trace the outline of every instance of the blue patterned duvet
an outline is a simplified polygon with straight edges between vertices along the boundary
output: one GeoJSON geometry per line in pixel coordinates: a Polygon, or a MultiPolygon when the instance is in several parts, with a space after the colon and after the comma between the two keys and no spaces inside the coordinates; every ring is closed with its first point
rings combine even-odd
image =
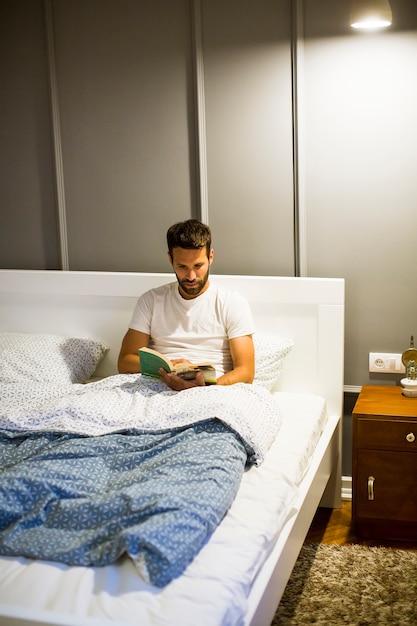
{"type": "Polygon", "coordinates": [[[124,554],[129,555],[146,581],[162,587],[184,571],[225,515],[235,497],[246,463],[260,462],[279,428],[280,416],[267,391],[248,385],[202,388],[175,393],[160,384],[140,376],[116,376],[92,385],[72,385],[70,389],[33,390],[29,394],[14,384],[2,390],[0,416],[0,553],[9,556],[24,556],[82,566],[111,564],[124,554]]]}

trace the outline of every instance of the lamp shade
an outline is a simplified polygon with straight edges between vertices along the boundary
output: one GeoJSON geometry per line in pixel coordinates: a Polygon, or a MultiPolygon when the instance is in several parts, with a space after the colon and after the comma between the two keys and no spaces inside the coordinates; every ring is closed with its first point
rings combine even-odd
{"type": "Polygon", "coordinates": [[[392,11],[388,0],[352,0],[350,15],[350,23],[353,28],[362,29],[377,29],[386,27],[392,25],[392,11]]]}

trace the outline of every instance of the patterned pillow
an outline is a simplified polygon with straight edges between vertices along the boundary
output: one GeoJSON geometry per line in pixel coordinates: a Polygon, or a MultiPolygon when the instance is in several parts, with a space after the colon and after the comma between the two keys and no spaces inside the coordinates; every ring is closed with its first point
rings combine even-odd
{"type": "Polygon", "coordinates": [[[282,338],[264,335],[255,333],[253,337],[255,350],[255,376],[254,383],[263,386],[271,392],[277,383],[283,366],[284,359],[291,350],[294,341],[290,338],[282,338]]]}
{"type": "Polygon", "coordinates": [[[94,372],[98,364],[109,348],[97,341],[86,338],[78,338],[49,334],[17,333],[0,332],[0,382],[9,383],[29,381],[34,382],[50,382],[63,384],[70,383],[84,383],[94,372]]]}

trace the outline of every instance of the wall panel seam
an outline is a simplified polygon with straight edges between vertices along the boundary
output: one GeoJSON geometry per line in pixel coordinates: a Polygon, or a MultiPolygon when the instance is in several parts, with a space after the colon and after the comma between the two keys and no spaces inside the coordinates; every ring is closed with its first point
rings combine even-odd
{"type": "Polygon", "coordinates": [[[52,0],[44,0],[44,6],[47,40],[48,66],[48,70],[50,90],[51,112],[51,119],[53,139],[53,153],[55,168],[55,180],[57,204],[59,239],[61,266],[61,270],[69,270],[68,238],[67,231],[66,208],[61,134],[60,127],[60,117],[57,80],[55,46],[52,0]]]}
{"type": "Polygon", "coordinates": [[[201,0],[193,0],[193,32],[194,78],[196,102],[196,134],[198,166],[199,188],[199,209],[201,221],[207,224],[209,223],[208,195],[207,149],[205,102],[204,58],[201,0]]]}
{"type": "Polygon", "coordinates": [[[292,0],[292,39],[291,46],[292,52],[291,56],[292,70],[292,107],[293,129],[293,165],[294,203],[294,240],[295,276],[307,276],[307,261],[306,184],[305,153],[305,135],[304,112],[305,101],[304,82],[305,71],[304,62],[304,0],[292,0]]]}

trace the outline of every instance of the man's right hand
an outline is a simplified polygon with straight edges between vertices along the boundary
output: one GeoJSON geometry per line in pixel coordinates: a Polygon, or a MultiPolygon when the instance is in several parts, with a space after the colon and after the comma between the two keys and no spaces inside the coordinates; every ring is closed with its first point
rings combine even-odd
{"type": "Polygon", "coordinates": [[[178,391],[200,386],[205,386],[205,382],[203,374],[200,370],[196,370],[196,374],[194,378],[190,380],[187,380],[173,373],[169,373],[165,371],[162,367],[159,371],[161,375],[162,380],[173,390],[178,391]]]}

